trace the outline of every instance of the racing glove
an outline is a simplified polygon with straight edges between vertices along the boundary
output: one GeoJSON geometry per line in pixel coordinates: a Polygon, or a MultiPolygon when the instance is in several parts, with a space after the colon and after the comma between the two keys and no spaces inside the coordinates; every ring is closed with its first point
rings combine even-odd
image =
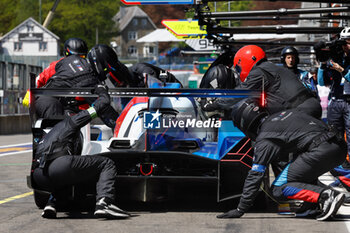
{"type": "Polygon", "coordinates": [[[216,101],[217,100],[213,98],[210,98],[206,99],[202,99],[200,102],[201,107],[203,111],[205,111],[209,112],[217,110],[218,108],[216,101]]]}
{"type": "Polygon", "coordinates": [[[94,107],[98,115],[100,115],[104,110],[110,106],[110,97],[108,93],[108,89],[106,86],[100,85],[96,85],[95,88],[94,93],[98,95],[99,96],[97,100],[93,103],[93,107],[94,107]]]}
{"type": "Polygon", "coordinates": [[[27,90],[26,94],[23,99],[22,104],[24,107],[29,108],[30,102],[30,92],[31,91],[27,90]]]}
{"type": "Polygon", "coordinates": [[[238,209],[234,209],[227,212],[223,214],[219,215],[217,215],[217,218],[239,218],[244,215],[244,212],[241,210],[237,208],[238,209]]]}

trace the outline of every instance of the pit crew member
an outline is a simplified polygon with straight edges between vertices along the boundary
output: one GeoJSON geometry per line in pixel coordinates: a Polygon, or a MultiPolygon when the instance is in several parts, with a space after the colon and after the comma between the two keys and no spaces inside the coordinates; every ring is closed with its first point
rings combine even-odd
{"type": "Polygon", "coordinates": [[[266,110],[260,107],[255,99],[248,98],[241,101],[233,107],[232,118],[235,126],[241,130],[250,138],[255,141],[253,163],[252,168],[249,172],[244,185],[243,192],[237,208],[228,212],[218,216],[218,218],[239,218],[251,207],[257,194],[265,172],[269,164],[273,161],[284,160],[283,156],[287,155],[291,152],[294,156],[272,184],[271,188],[273,196],[280,200],[286,200],[290,199],[303,200],[304,202],[320,204],[321,212],[315,219],[322,221],[334,216],[345,199],[345,194],[322,186],[317,185],[317,178],[326,172],[342,163],[346,155],[346,145],[342,137],[334,131],[329,129],[325,123],[309,115],[294,109],[278,112],[269,116],[266,110]]]}
{"type": "MultiPolygon", "coordinates": [[[[64,57],[58,60],[51,63],[50,64],[47,68],[36,77],[36,87],[39,88],[45,86],[49,79],[56,74],[57,70],[60,67],[55,65],[67,57],[71,55],[76,55],[82,57],[80,58],[85,58],[87,54],[88,50],[87,46],[85,41],[79,38],[70,38],[64,42],[64,57]]],[[[24,98],[22,103],[24,107],[29,107],[29,90],[28,90],[24,98]]],[[[48,99],[51,101],[56,101],[54,100],[48,99]]],[[[55,114],[54,111],[53,114],[55,114]]],[[[48,113],[49,114],[52,112],[48,113]]]]}
{"type": "MultiPolygon", "coordinates": [[[[232,69],[234,54],[234,52],[230,50],[222,54],[214,61],[206,72],[201,80],[199,87],[207,89],[234,89],[236,86],[236,82],[239,78],[237,73],[232,69]]],[[[212,111],[206,111],[209,118],[210,117],[216,117],[221,118],[223,117],[229,119],[231,118],[230,111],[217,111],[217,109],[212,109],[212,111]]],[[[204,108],[218,100],[215,98],[206,97],[208,98],[198,98],[201,107],[204,108]]]]}
{"type": "Polygon", "coordinates": [[[60,192],[70,185],[74,185],[89,182],[96,182],[96,208],[94,214],[96,217],[109,218],[128,218],[130,215],[113,204],[115,200],[115,189],[116,167],[113,161],[109,158],[97,155],[87,156],[79,156],[78,146],[76,145],[79,137],[80,129],[102,112],[110,105],[110,98],[105,87],[99,84],[95,89],[95,93],[99,96],[92,107],[86,110],[82,110],[77,115],[68,116],[63,120],[55,125],[48,134],[46,134],[38,144],[33,165],[33,180],[38,186],[52,191],[52,195],[42,214],[43,218],[56,218],[56,211],[54,198],[60,195],[60,192]]]}
{"type": "MultiPolygon", "coordinates": [[[[240,82],[237,86],[238,89],[258,90],[266,95],[266,108],[269,113],[273,113],[288,109],[296,108],[299,110],[317,118],[321,117],[322,110],[320,105],[320,101],[299,81],[295,79],[295,75],[287,69],[276,65],[267,61],[265,53],[261,48],[255,45],[247,45],[238,50],[234,58],[234,68],[239,74],[240,78],[240,82]]],[[[230,110],[237,101],[237,99],[219,98],[214,102],[203,106],[203,110],[207,111],[211,111],[214,109],[230,110]]]]}

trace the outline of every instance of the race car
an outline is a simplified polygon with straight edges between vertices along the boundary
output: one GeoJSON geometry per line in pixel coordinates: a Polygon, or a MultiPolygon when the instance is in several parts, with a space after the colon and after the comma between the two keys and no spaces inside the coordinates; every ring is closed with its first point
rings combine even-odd
{"type": "MultiPolygon", "coordinates": [[[[193,197],[197,199],[206,196],[215,196],[217,202],[240,197],[245,179],[252,163],[252,151],[250,140],[239,130],[234,126],[229,116],[210,117],[200,108],[197,98],[230,98],[249,96],[254,95],[252,91],[201,89],[181,89],[179,83],[164,83],[155,78],[148,77],[148,88],[134,89],[110,89],[109,92],[115,103],[121,103],[120,98],[127,98],[129,102],[122,110],[116,122],[116,126],[113,132],[106,126],[94,123],[85,126],[81,131],[82,156],[97,154],[111,158],[117,166],[117,199],[124,199],[142,202],[157,202],[166,200],[193,197]]],[[[35,152],[36,144],[43,136],[60,119],[36,119],[35,109],[31,106],[31,113],[33,137],[33,156],[35,152]]],[[[35,102],[35,95],[72,96],[92,96],[89,89],[71,90],[63,90],[37,89],[33,88],[31,100],[35,102]]],[[[50,190],[43,190],[32,182],[30,175],[27,184],[34,189],[34,197],[36,205],[40,208],[44,208],[50,190]]],[[[95,193],[93,189],[84,188],[83,192],[95,193]]],[[[264,185],[268,188],[268,174],[264,185]]],[[[69,193],[81,197],[81,195],[73,192],[69,193]]],[[[74,188],[75,192],[80,189],[74,188]]]]}

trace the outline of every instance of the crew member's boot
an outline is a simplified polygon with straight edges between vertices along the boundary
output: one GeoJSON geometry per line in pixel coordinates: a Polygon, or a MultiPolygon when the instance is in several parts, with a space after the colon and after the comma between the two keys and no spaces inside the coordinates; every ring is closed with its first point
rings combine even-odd
{"type": "Polygon", "coordinates": [[[335,215],[343,203],[345,199],[345,194],[334,190],[329,189],[325,189],[320,195],[318,202],[320,206],[322,213],[315,218],[319,221],[323,221],[326,220],[335,215]]]}
{"type": "Polygon", "coordinates": [[[56,207],[56,200],[51,194],[49,198],[49,199],[45,207],[44,208],[41,216],[44,218],[52,219],[56,218],[57,214],[56,207]]]}
{"type": "Polygon", "coordinates": [[[113,204],[112,205],[112,200],[109,199],[104,197],[105,198],[102,198],[97,201],[95,210],[94,215],[98,218],[129,218],[131,215],[125,211],[121,209],[113,204]]]}

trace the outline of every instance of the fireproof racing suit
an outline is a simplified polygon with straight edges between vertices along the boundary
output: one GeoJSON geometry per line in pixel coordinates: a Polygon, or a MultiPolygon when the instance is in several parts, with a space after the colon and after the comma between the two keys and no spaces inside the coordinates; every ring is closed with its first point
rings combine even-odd
{"type": "Polygon", "coordinates": [[[320,194],[325,188],[317,185],[317,178],[321,175],[342,163],[346,155],[346,145],[343,139],[337,133],[330,130],[326,124],[319,120],[294,109],[276,113],[268,117],[262,124],[258,134],[254,148],[254,155],[252,168],[249,172],[244,185],[243,193],[238,206],[239,210],[246,212],[252,204],[257,194],[265,172],[271,162],[276,161],[288,161],[288,165],[283,170],[273,183],[271,187],[273,195],[280,200],[295,199],[313,203],[317,203],[320,194]],[[288,155],[293,152],[293,158],[290,159],[284,155],[288,155]]]}
{"type": "Polygon", "coordinates": [[[55,194],[59,194],[66,186],[90,182],[96,182],[97,200],[103,197],[107,197],[114,201],[115,189],[116,168],[113,161],[109,158],[97,155],[80,156],[74,154],[79,154],[76,143],[80,133],[80,128],[87,124],[98,114],[105,108],[109,102],[109,97],[107,92],[101,94],[95,105],[87,110],[80,111],[79,113],[70,117],[67,116],[64,120],[55,125],[47,135],[46,134],[37,145],[33,164],[32,176],[36,185],[42,189],[53,192],[55,194]]]}
{"type": "Polygon", "coordinates": [[[322,110],[319,101],[312,92],[311,92],[297,79],[295,79],[294,74],[287,69],[277,66],[274,64],[263,59],[262,61],[257,63],[252,69],[245,81],[240,86],[244,89],[249,89],[262,91],[266,92],[267,109],[270,114],[288,109],[297,108],[299,110],[317,118],[321,117],[322,110]],[[264,91],[263,87],[264,84],[264,91]]]}
{"type": "MultiPolygon", "coordinates": [[[[317,118],[320,118],[322,113],[320,102],[313,93],[308,90],[295,76],[292,72],[285,68],[274,64],[263,59],[252,68],[244,83],[242,81],[237,87],[237,89],[244,89],[255,90],[266,93],[266,108],[270,114],[282,111],[287,109],[291,109],[295,108],[317,118]]],[[[206,111],[211,111],[220,109],[225,110],[231,109],[234,104],[240,100],[238,99],[224,98],[218,98],[216,102],[202,108],[206,111]]]]}
{"type": "MultiPolygon", "coordinates": [[[[93,87],[100,82],[87,61],[87,60],[77,55],[71,55],[59,61],[55,66],[55,72],[53,76],[49,78],[43,88],[68,88],[93,87]]],[[[64,114],[64,110],[69,110],[75,112],[89,108],[91,104],[95,101],[95,98],[59,98],[59,99],[49,96],[41,96],[36,99],[35,104],[36,110],[39,117],[48,118],[55,116],[60,116],[64,114]]],[[[110,105],[103,114],[102,112],[100,116],[104,123],[109,127],[114,128],[116,119],[119,115],[110,105]]]]}
{"type": "Polygon", "coordinates": [[[44,71],[39,74],[36,79],[36,87],[41,88],[39,87],[43,87],[52,76],[55,75],[56,71],[56,64],[61,61],[64,57],[56,61],[50,63],[50,64],[46,69],[45,67],[44,71]]]}
{"type": "MultiPolygon", "coordinates": [[[[72,55],[60,60],[55,64],[54,69],[54,74],[50,77],[52,70],[53,70],[51,64],[46,73],[50,75],[43,75],[41,80],[40,77],[37,82],[38,84],[43,85],[37,87],[52,88],[63,88],[86,87],[94,87],[98,83],[98,79],[95,76],[90,66],[86,60],[76,55],[72,55]]],[[[35,105],[37,113],[40,117],[44,117],[46,118],[57,115],[63,115],[63,109],[66,104],[67,99],[63,98],[62,99],[58,99],[48,96],[41,96],[35,101],[35,105]]],[[[72,103],[72,98],[68,101],[72,103]]],[[[84,110],[89,106],[84,106],[84,110]]]]}

